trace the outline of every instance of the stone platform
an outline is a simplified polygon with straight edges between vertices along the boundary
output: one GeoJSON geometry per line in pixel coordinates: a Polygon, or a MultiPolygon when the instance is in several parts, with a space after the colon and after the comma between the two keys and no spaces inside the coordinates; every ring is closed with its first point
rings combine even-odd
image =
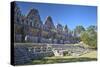
{"type": "Polygon", "coordinates": [[[60,56],[70,55],[77,56],[77,57],[90,51],[91,50],[87,48],[82,46],[77,45],[77,46],[73,44],[74,45],[70,44],[54,44],[40,43],[14,43],[14,61],[16,62],[13,62],[17,65],[18,64],[24,64],[30,62],[32,61],[30,60],[39,60],[45,57],[60,56]]]}

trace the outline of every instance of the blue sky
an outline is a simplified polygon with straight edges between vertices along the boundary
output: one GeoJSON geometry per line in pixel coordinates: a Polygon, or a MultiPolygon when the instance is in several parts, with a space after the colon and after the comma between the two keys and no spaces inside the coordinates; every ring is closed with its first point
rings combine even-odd
{"type": "Polygon", "coordinates": [[[22,13],[22,14],[27,15],[30,9],[34,8],[38,9],[41,19],[43,22],[43,24],[47,16],[51,16],[54,24],[55,24],[55,25],[59,23],[63,25],[64,27],[67,23],[68,28],[72,30],[73,29],[78,25],[81,25],[85,27],[85,28],[91,25],[96,25],[97,23],[97,7],[95,6],[87,6],[73,5],[66,5],[62,4],[64,5],[60,4],[61,5],[55,4],[51,4],[43,3],[45,4],[39,3],[24,2],[17,2],[18,6],[19,6],[22,13]]]}

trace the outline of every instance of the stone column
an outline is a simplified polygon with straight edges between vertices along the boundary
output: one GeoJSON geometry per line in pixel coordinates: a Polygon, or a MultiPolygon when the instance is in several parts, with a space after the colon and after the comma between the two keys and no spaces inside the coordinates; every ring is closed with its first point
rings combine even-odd
{"type": "Polygon", "coordinates": [[[41,45],[40,50],[41,48],[41,52],[43,52],[43,47],[41,45]]]}
{"type": "Polygon", "coordinates": [[[46,53],[48,50],[48,46],[46,46],[46,53]]]}
{"type": "Polygon", "coordinates": [[[35,54],[35,46],[33,49],[33,50],[35,54]]]}

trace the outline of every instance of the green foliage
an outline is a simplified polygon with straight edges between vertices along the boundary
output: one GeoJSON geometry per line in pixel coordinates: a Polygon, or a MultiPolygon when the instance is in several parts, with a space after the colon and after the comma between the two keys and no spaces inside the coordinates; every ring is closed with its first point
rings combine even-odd
{"type": "Polygon", "coordinates": [[[83,32],[81,35],[81,37],[80,37],[82,41],[86,44],[89,44],[89,36],[87,32],[83,32]]]}
{"type": "Polygon", "coordinates": [[[82,41],[88,45],[93,48],[97,48],[97,33],[95,27],[96,26],[91,26],[87,28],[87,30],[82,33],[81,32],[81,37],[80,37],[82,41]]]}
{"type": "Polygon", "coordinates": [[[81,34],[80,33],[86,30],[85,29],[83,26],[76,26],[75,31],[74,29],[75,33],[81,34]]]}
{"type": "Polygon", "coordinates": [[[92,25],[88,27],[87,30],[89,32],[97,31],[97,27],[92,25]]]}

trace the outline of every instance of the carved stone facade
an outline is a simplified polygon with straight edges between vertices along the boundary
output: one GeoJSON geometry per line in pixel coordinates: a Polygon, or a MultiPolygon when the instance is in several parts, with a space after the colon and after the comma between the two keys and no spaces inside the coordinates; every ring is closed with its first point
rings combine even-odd
{"type": "Polygon", "coordinates": [[[60,43],[58,44],[63,43],[71,43],[71,38],[75,37],[71,35],[73,34],[71,33],[70,33],[67,27],[67,24],[64,28],[61,24],[59,24],[56,26],[55,26],[53,21],[51,17],[52,16],[47,16],[46,21],[45,19],[45,23],[42,22],[39,14],[38,10],[34,8],[32,9],[30,9],[29,13],[26,15],[22,15],[21,11],[20,10],[20,9],[16,3],[15,2],[14,15],[14,39],[15,37],[14,41],[17,42],[23,42],[38,43],[60,43]]]}

